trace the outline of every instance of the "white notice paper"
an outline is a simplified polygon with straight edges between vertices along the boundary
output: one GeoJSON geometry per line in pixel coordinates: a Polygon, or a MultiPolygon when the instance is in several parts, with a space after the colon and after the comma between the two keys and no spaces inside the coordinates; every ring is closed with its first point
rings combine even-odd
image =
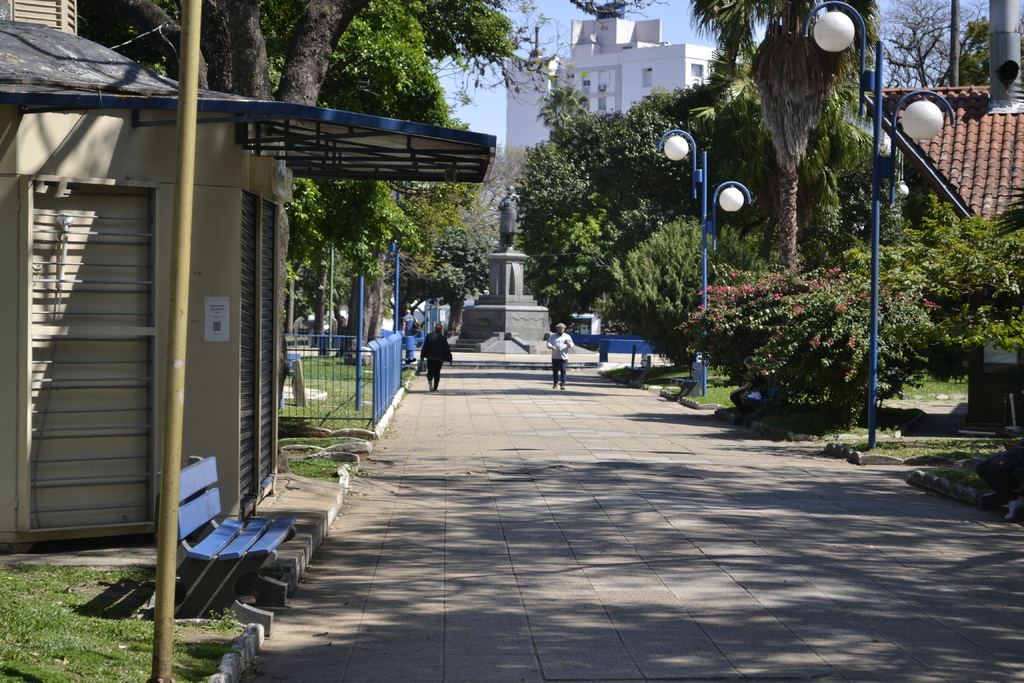
{"type": "Polygon", "coordinates": [[[205,297],[205,332],[204,341],[209,342],[230,342],[230,314],[229,297],[205,297]]]}

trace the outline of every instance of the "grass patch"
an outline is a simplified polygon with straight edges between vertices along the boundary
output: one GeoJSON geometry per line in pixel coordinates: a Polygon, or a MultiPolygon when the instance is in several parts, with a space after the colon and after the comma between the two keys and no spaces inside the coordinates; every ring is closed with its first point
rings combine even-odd
{"type": "MultiPolygon", "coordinates": [[[[822,438],[844,434],[866,436],[868,431],[866,425],[860,425],[847,429],[837,422],[830,419],[820,407],[813,405],[786,405],[764,420],[766,424],[800,434],[815,435],[822,438]]],[[[917,409],[882,407],[876,413],[876,432],[880,434],[895,435],[896,431],[918,414],[917,409]]]]}
{"type": "MultiPolygon", "coordinates": [[[[920,455],[934,455],[960,461],[969,459],[976,456],[987,456],[1005,448],[1005,442],[992,439],[940,439],[942,440],[881,442],[876,445],[875,452],[905,459],[920,455]]],[[[867,450],[867,442],[863,441],[852,445],[853,450],[867,450]]]]}
{"type": "Polygon", "coordinates": [[[341,443],[348,443],[362,440],[351,437],[332,437],[326,438],[304,437],[295,437],[293,438],[287,438],[279,439],[279,446],[298,445],[305,445],[321,447],[327,447],[341,443]]]}
{"type": "Polygon", "coordinates": [[[989,491],[990,487],[978,476],[974,470],[965,468],[960,470],[938,470],[930,472],[940,477],[945,478],[952,483],[957,484],[983,492],[989,491]]]}
{"type": "Polygon", "coordinates": [[[350,476],[358,475],[358,467],[353,463],[341,463],[328,458],[307,458],[305,459],[290,459],[289,464],[291,472],[300,476],[328,481],[337,483],[338,479],[337,470],[342,466],[348,467],[350,476]]]}
{"type": "MultiPolygon", "coordinates": [[[[904,394],[906,399],[931,399],[938,395],[958,395],[966,397],[968,393],[968,384],[966,379],[945,381],[935,379],[928,375],[924,375],[920,381],[905,387],[904,394]]],[[[899,397],[889,400],[900,401],[899,397]]]]}
{"type": "MultiPolygon", "coordinates": [[[[152,569],[133,568],[104,572],[77,567],[0,565],[0,672],[0,681],[63,683],[83,682],[112,683],[145,681],[151,676],[154,623],[133,618],[133,613],[152,595],[154,578],[152,569]]],[[[230,642],[242,632],[237,622],[217,620],[209,627],[175,628],[173,675],[178,682],[202,682],[217,672],[222,656],[232,651],[230,642]]]]}

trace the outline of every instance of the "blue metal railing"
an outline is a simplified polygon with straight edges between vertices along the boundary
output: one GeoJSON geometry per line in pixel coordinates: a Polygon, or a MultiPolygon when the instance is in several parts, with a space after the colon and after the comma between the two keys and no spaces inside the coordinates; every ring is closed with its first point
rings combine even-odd
{"type": "Polygon", "coordinates": [[[402,357],[403,343],[401,333],[390,333],[378,340],[371,341],[369,345],[373,359],[373,387],[372,408],[373,414],[372,422],[375,427],[381,420],[401,386],[403,365],[402,357]]]}

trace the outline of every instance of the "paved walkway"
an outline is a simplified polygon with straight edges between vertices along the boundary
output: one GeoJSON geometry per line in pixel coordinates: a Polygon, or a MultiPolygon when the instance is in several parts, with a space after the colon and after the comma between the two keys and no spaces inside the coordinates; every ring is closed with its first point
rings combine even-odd
{"type": "Polygon", "coordinates": [[[1024,681],[1024,530],[999,516],[925,493],[906,484],[904,468],[860,467],[812,456],[817,446],[767,442],[751,432],[589,374],[572,374],[568,391],[553,391],[544,372],[445,368],[439,394],[426,393],[424,378],[417,378],[349,500],[287,610],[279,610],[274,634],[258,657],[256,681],[308,682],[536,683],[544,681],[1024,681]]]}

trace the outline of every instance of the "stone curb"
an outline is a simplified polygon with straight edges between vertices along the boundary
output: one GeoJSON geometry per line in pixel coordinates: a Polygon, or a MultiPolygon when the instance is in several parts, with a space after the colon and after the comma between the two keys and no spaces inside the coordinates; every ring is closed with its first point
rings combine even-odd
{"type": "Polygon", "coordinates": [[[914,470],[908,477],[907,482],[929,490],[937,492],[975,507],[984,507],[985,494],[975,489],[951,482],[944,477],[921,470],[914,470]]]}
{"type": "Polygon", "coordinates": [[[265,639],[263,624],[245,624],[242,634],[233,641],[232,648],[238,652],[224,655],[219,666],[219,672],[208,679],[207,683],[238,683],[242,680],[245,670],[251,666],[265,639]]]}
{"type": "Polygon", "coordinates": [[[716,406],[715,417],[736,425],[744,425],[757,432],[776,440],[799,442],[815,442],[820,439],[815,435],[801,434],[768,425],[761,421],[753,420],[747,423],[739,416],[724,407],[716,406]]]}
{"type": "Polygon", "coordinates": [[[924,455],[903,459],[893,456],[877,454],[866,454],[839,443],[829,443],[823,448],[822,455],[829,458],[844,459],[851,464],[862,465],[934,466],[935,467],[956,468],[964,466],[959,461],[937,456],[924,455]]]}

